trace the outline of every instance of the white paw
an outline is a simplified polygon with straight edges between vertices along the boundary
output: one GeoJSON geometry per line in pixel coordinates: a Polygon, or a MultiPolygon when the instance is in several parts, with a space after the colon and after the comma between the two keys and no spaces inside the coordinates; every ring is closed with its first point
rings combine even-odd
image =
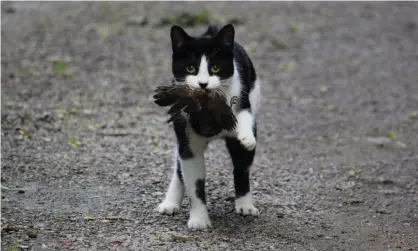
{"type": "Polygon", "coordinates": [[[252,202],[252,197],[250,192],[244,196],[240,197],[235,200],[235,206],[236,212],[237,214],[245,216],[248,215],[258,216],[259,214],[259,212],[257,208],[255,207],[254,206],[252,202]]]}
{"type": "Polygon", "coordinates": [[[254,136],[253,132],[247,132],[245,133],[239,133],[237,137],[241,144],[243,146],[249,151],[255,150],[254,149],[256,145],[256,140],[254,136]]]}
{"type": "Polygon", "coordinates": [[[172,202],[168,201],[164,201],[158,206],[157,210],[162,214],[173,215],[179,213],[179,209],[180,209],[179,205],[176,204],[172,202]]]}
{"type": "Polygon", "coordinates": [[[190,219],[188,221],[188,228],[191,229],[199,230],[200,229],[206,229],[210,227],[211,227],[211,223],[208,216],[204,217],[200,217],[194,216],[195,217],[190,217],[190,219]]]}
{"type": "Polygon", "coordinates": [[[240,215],[247,216],[247,215],[258,216],[259,214],[259,210],[251,204],[249,205],[236,205],[236,213],[240,215]]]}

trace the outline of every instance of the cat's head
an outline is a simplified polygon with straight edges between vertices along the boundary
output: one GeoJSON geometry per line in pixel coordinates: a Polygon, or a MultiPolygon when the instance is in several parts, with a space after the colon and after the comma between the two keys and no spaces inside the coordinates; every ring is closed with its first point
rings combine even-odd
{"type": "Polygon", "coordinates": [[[209,29],[205,35],[200,37],[195,37],[189,36],[180,26],[172,26],[170,35],[173,53],[172,60],[172,71],[176,82],[185,84],[193,88],[204,88],[211,89],[218,88],[224,82],[232,76],[234,72],[233,56],[235,28],[230,24],[223,26],[217,33],[209,29]]]}

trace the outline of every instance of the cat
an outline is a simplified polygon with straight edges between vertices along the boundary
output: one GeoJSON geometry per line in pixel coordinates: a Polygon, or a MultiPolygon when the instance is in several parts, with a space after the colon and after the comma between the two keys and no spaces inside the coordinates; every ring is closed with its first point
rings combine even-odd
{"type": "Polygon", "coordinates": [[[186,114],[182,113],[173,121],[174,129],[177,140],[177,145],[174,151],[173,174],[164,199],[157,209],[160,213],[171,215],[179,212],[185,191],[190,200],[190,206],[189,217],[187,225],[189,229],[204,229],[212,227],[206,204],[204,152],[209,142],[216,139],[223,139],[232,161],[235,191],[235,211],[240,215],[259,215],[259,211],[254,205],[250,185],[250,167],[252,166],[255,154],[257,131],[256,117],[259,109],[261,96],[260,89],[260,83],[251,60],[242,46],[235,39],[235,29],[231,23],[221,27],[211,24],[202,35],[194,37],[189,35],[180,26],[172,25],[170,33],[172,52],[172,65],[173,83],[178,84],[185,84],[192,88],[223,89],[228,100],[234,96],[238,97],[238,101],[233,107],[237,120],[237,124],[233,132],[223,131],[216,135],[207,136],[192,127],[186,114]]]}

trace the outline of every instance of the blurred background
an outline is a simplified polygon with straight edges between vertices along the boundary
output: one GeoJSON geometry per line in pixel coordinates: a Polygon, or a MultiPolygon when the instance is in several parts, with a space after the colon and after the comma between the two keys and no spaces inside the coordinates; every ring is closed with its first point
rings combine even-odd
{"type": "Polygon", "coordinates": [[[182,250],[411,250],[418,249],[416,237],[418,232],[418,3],[412,2],[109,2],[1,2],[1,118],[2,250],[165,250],[171,248],[182,250]],[[152,99],[154,87],[171,82],[171,49],[169,33],[172,24],[181,25],[191,36],[203,33],[209,23],[234,24],[237,41],[246,48],[262,81],[263,105],[259,117],[257,155],[252,171],[254,198],[261,213],[260,218],[241,218],[233,213],[233,186],[230,161],[221,140],[210,146],[206,155],[208,204],[214,229],[204,233],[189,233],[186,227],[188,201],[179,216],[159,216],[154,210],[163,197],[171,175],[170,169],[175,138],[164,109],[155,105],[152,99]]]}

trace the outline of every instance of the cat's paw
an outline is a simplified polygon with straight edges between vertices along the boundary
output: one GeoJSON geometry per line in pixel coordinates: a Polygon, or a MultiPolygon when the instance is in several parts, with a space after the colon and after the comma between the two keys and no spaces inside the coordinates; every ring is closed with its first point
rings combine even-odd
{"type": "Polygon", "coordinates": [[[247,131],[249,132],[238,133],[237,139],[238,139],[243,147],[249,151],[251,151],[255,149],[256,145],[256,139],[252,131],[247,131]]]}
{"type": "Polygon", "coordinates": [[[247,205],[236,205],[235,210],[236,208],[236,213],[243,216],[251,215],[254,216],[259,216],[259,210],[251,204],[247,205]]]}
{"type": "Polygon", "coordinates": [[[248,193],[248,194],[239,198],[235,200],[235,209],[237,214],[245,216],[247,215],[258,216],[259,214],[259,210],[253,205],[252,200],[251,194],[248,193]]]}
{"type": "Polygon", "coordinates": [[[180,206],[172,202],[168,201],[165,201],[160,204],[159,205],[157,209],[159,213],[163,214],[172,215],[179,213],[180,209],[180,206]]]}
{"type": "Polygon", "coordinates": [[[192,216],[194,217],[190,217],[188,221],[188,228],[190,229],[199,230],[206,229],[212,226],[209,218],[208,216],[204,217],[192,216]]]}

